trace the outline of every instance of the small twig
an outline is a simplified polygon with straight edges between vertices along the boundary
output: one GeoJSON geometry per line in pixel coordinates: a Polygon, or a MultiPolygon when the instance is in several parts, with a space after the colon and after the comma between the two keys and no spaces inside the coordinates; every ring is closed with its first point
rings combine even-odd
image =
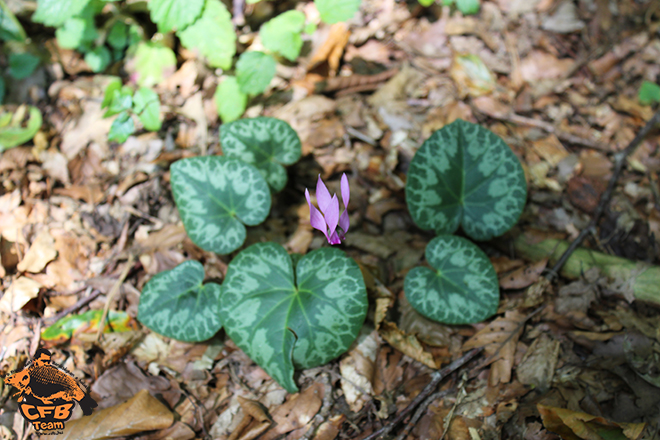
{"type": "Polygon", "coordinates": [[[106,301],[101,320],[99,321],[99,325],[96,337],[97,343],[100,339],[100,338],[103,333],[105,326],[106,319],[109,311],[110,306],[114,297],[119,290],[122,284],[126,278],[133,265],[135,258],[134,254],[130,254],[126,263],[119,277],[111,289],[107,296],[106,301]]]}
{"type": "Polygon", "coordinates": [[[102,293],[98,290],[93,290],[92,292],[92,287],[87,287],[86,296],[77,301],[76,303],[71,306],[64,309],[55,315],[49,318],[44,319],[44,323],[49,325],[56,322],[74,312],[80,309],[88,304],[98,297],[102,293]]]}
{"type": "Polygon", "coordinates": [[[433,394],[426,399],[419,407],[411,419],[409,423],[407,423],[402,431],[396,439],[397,440],[403,440],[407,437],[410,432],[417,424],[421,418],[426,412],[428,407],[435,401],[447,395],[456,390],[453,387],[452,389],[440,391],[433,394]]]}
{"type": "Polygon", "coordinates": [[[450,374],[457,370],[474,358],[483,350],[483,347],[470,350],[458,359],[442,369],[432,373],[432,379],[404,410],[399,413],[393,420],[363,440],[374,440],[377,438],[382,437],[388,434],[414,410],[418,406],[427,399],[432,392],[436,389],[440,382],[450,374]]]}
{"type": "Polygon", "coordinates": [[[445,436],[449,429],[450,424],[453,418],[456,408],[459,406],[466,394],[465,390],[465,386],[467,381],[467,375],[464,371],[461,376],[461,380],[458,387],[459,391],[455,402],[450,411],[447,415],[443,421],[443,433],[439,440],[444,440],[445,436]]]}
{"type": "Polygon", "coordinates": [[[551,281],[557,276],[560,270],[571,255],[581,244],[588,235],[596,232],[596,227],[600,218],[611,199],[616,184],[626,162],[627,157],[639,146],[644,139],[660,121],[660,109],[654,115],[624,150],[614,155],[615,163],[614,171],[609,181],[606,191],[602,194],[595,212],[590,222],[587,226],[569,246],[552,268],[546,273],[546,278],[551,281]]]}
{"type": "Polygon", "coordinates": [[[377,146],[377,142],[372,138],[367,135],[364,134],[348,125],[346,125],[345,128],[347,134],[364,142],[373,146],[377,146]]]}

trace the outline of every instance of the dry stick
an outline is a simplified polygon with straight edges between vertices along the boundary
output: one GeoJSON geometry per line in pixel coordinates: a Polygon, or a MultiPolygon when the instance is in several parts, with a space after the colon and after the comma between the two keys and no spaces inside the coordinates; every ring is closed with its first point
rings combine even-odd
{"type": "Polygon", "coordinates": [[[451,392],[455,391],[455,388],[451,388],[451,389],[440,391],[433,394],[426,399],[419,407],[411,419],[409,423],[407,423],[402,431],[396,440],[403,440],[407,437],[410,432],[417,424],[428,408],[434,401],[447,395],[451,392]]]}
{"type": "Polygon", "coordinates": [[[113,299],[116,294],[120,289],[121,285],[127,277],[130,270],[132,268],[135,257],[133,254],[130,254],[124,268],[121,273],[119,277],[111,289],[107,296],[106,301],[101,320],[99,321],[99,325],[96,337],[96,341],[98,342],[104,330],[105,326],[106,319],[109,311],[110,305],[113,299]]]}
{"type": "Polygon", "coordinates": [[[550,282],[557,276],[559,271],[571,255],[581,244],[588,235],[596,232],[596,227],[600,218],[611,199],[616,184],[625,164],[627,158],[641,143],[644,139],[660,121],[660,109],[653,116],[624,150],[615,154],[615,168],[606,190],[601,196],[596,210],[590,222],[586,228],[582,230],[578,236],[570,245],[551,269],[546,273],[546,277],[550,282]]]}
{"type": "Polygon", "coordinates": [[[98,290],[93,290],[92,292],[92,287],[87,287],[87,296],[79,300],[73,305],[66,308],[52,317],[44,319],[45,323],[49,324],[56,322],[65,317],[71,313],[76,311],[80,309],[98,297],[102,293],[98,290]]]}
{"type": "Polygon", "coordinates": [[[412,402],[389,423],[362,440],[374,440],[379,437],[387,435],[406,417],[436,389],[440,382],[450,374],[460,368],[479,354],[483,350],[483,346],[466,352],[463,356],[444,368],[433,373],[431,382],[414,398],[412,402]]]}

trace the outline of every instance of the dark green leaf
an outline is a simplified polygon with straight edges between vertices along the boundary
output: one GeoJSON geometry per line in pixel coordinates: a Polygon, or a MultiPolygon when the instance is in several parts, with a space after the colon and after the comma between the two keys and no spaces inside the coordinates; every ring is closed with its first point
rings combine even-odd
{"type": "Polygon", "coordinates": [[[39,58],[27,52],[21,53],[11,53],[9,56],[9,74],[16,79],[24,79],[30,76],[38,65],[40,61],[39,58]]]}
{"type": "Polygon", "coordinates": [[[121,112],[118,116],[113,122],[110,128],[108,136],[108,141],[115,141],[119,143],[125,142],[128,138],[134,131],[134,122],[129,113],[127,112],[121,112]]]}
{"type": "Polygon", "coordinates": [[[639,92],[639,100],[642,105],[650,105],[657,102],[660,102],[660,87],[658,84],[648,81],[644,81],[641,86],[639,92]]]}
{"type": "Polygon", "coordinates": [[[159,31],[165,33],[174,30],[183,30],[201,16],[204,5],[204,0],[151,0],[148,4],[152,21],[158,25],[159,31]]]}
{"type": "Polygon", "coordinates": [[[305,25],[305,17],[304,13],[295,10],[291,10],[281,14],[261,26],[260,33],[261,41],[266,48],[271,51],[281,55],[291,61],[295,61],[299,54],[302,47],[302,40],[301,33],[305,25]]]}
{"type": "Polygon", "coordinates": [[[132,89],[128,86],[121,87],[120,90],[117,86],[117,82],[113,81],[109,85],[104,98],[102,105],[108,103],[108,109],[104,115],[105,118],[131,109],[132,105],[132,97],[133,93],[132,89]]]}
{"type": "Polygon", "coordinates": [[[228,336],[274,379],[288,391],[292,393],[298,392],[298,388],[293,379],[294,368],[312,368],[326,363],[345,352],[357,337],[366,316],[368,305],[365,285],[359,266],[340,249],[327,247],[312,251],[300,259],[294,271],[291,258],[280,244],[268,242],[255,244],[240,252],[230,263],[223,283],[220,304],[220,316],[228,336]]]}
{"type": "Polygon", "coordinates": [[[273,57],[262,52],[254,51],[243,52],[236,64],[236,78],[242,92],[251,96],[255,96],[261,93],[267,88],[274,76],[276,71],[276,62],[273,57]]]}
{"type": "Polygon", "coordinates": [[[179,160],[170,167],[171,184],[175,202],[188,235],[195,244],[203,249],[221,254],[227,254],[237,249],[243,244],[246,234],[245,225],[256,225],[264,221],[270,211],[271,198],[267,183],[257,169],[250,165],[240,161],[222,156],[206,156],[179,160]]]}
{"type": "Polygon", "coordinates": [[[89,66],[93,72],[100,72],[104,70],[109,64],[111,60],[111,55],[109,50],[104,46],[100,46],[85,54],[85,61],[89,66]]]}
{"type": "Polygon", "coordinates": [[[201,18],[182,31],[177,32],[182,44],[190,50],[197,50],[207,59],[209,66],[218,67],[226,70],[231,67],[233,57],[236,51],[236,35],[231,20],[231,16],[222,2],[218,0],[207,0],[201,18]]]}
{"type": "Polygon", "coordinates": [[[5,94],[5,82],[1,75],[0,77],[0,105],[3,102],[5,94]]]}
{"type": "Polygon", "coordinates": [[[461,224],[465,233],[475,240],[486,240],[501,235],[516,223],[525,205],[527,190],[523,169],[518,159],[504,141],[486,128],[459,119],[432,134],[419,149],[411,161],[406,184],[406,199],[412,218],[421,229],[434,230],[439,234],[453,233],[461,224]]]}
{"type": "Polygon", "coordinates": [[[253,165],[260,171],[274,191],[279,191],[284,188],[287,180],[287,174],[285,168],[281,165],[290,165],[296,162],[301,156],[301,142],[295,130],[286,122],[275,118],[263,117],[249,119],[241,119],[234,122],[222,124],[220,131],[220,140],[224,156],[236,158],[253,165]]]}
{"type": "Polygon", "coordinates": [[[152,330],[167,337],[188,342],[197,342],[209,339],[219,331],[222,325],[219,315],[219,305],[221,290],[220,285],[210,282],[203,285],[204,275],[204,268],[198,261],[188,260],[171,269],[157,274],[148,281],[141,294],[138,310],[138,320],[152,330]]]}
{"type": "Polygon", "coordinates": [[[21,42],[25,41],[26,37],[24,29],[6,4],[4,0],[0,0],[0,40],[8,41],[12,40],[21,42]]]}
{"type": "Polygon", "coordinates": [[[121,50],[127,46],[128,42],[128,25],[120,21],[116,21],[110,29],[107,37],[107,41],[110,46],[117,50],[121,50]]]}
{"type": "Polygon", "coordinates": [[[495,314],[499,303],[499,287],[497,275],[486,254],[469,240],[457,236],[441,235],[430,241],[426,249],[426,260],[432,268],[424,267],[414,267],[406,276],[404,283],[404,292],[412,307],[427,318],[440,322],[453,325],[478,323],[495,314]]]}

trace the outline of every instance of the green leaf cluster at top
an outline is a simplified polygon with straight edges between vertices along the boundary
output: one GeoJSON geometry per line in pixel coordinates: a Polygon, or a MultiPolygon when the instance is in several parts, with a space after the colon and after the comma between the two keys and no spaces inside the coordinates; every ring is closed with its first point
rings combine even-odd
{"type": "MultiPolygon", "coordinates": [[[[480,0],[442,0],[442,4],[448,6],[455,4],[458,10],[465,15],[470,15],[478,13],[480,8],[480,0]]],[[[430,6],[431,2],[427,0],[420,0],[420,3],[425,6],[430,6]],[[423,4],[427,2],[429,4],[423,4]],[[424,1],[424,3],[421,2],[424,1]]]]}
{"type": "Polygon", "coordinates": [[[104,117],[108,117],[118,115],[112,124],[108,135],[108,139],[122,144],[135,130],[133,115],[137,116],[142,123],[145,129],[152,131],[157,131],[161,128],[160,107],[160,101],[157,93],[150,89],[145,87],[140,88],[134,92],[132,88],[128,86],[122,86],[121,79],[117,78],[110,82],[106,89],[104,99],[102,103],[102,108],[107,108],[104,117]]]}
{"type": "Polygon", "coordinates": [[[426,259],[435,270],[423,267],[413,269],[407,275],[404,284],[404,291],[412,306],[419,312],[433,320],[454,324],[466,324],[480,321],[496,313],[499,289],[494,270],[486,255],[470,241],[448,235],[454,233],[460,225],[467,235],[476,240],[487,240],[502,234],[511,228],[518,220],[526,203],[527,187],[523,170],[519,160],[504,141],[486,128],[459,119],[432,134],[417,151],[411,162],[406,182],[406,201],[413,221],[422,229],[433,230],[439,235],[426,248],[426,259]]]}

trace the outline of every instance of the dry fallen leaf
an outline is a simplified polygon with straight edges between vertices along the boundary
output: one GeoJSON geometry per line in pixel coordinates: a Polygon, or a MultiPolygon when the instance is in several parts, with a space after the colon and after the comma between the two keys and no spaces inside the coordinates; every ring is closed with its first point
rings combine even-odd
{"type": "Polygon", "coordinates": [[[439,368],[434,359],[432,354],[424,350],[424,348],[416,336],[407,334],[398,328],[396,324],[390,322],[384,321],[379,330],[381,336],[393,347],[414,359],[433,369],[439,368]]]}
{"type": "Polygon", "coordinates": [[[336,75],[344,49],[350,37],[350,32],[345,22],[340,22],[332,25],[328,36],[324,43],[318,49],[313,55],[306,70],[310,71],[320,64],[327,61],[329,68],[329,76],[332,77],[336,75]]]}
{"type": "Polygon", "coordinates": [[[373,387],[372,380],[374,376],[375,362],[379,345],[379,341],[378,334],[376,330],[369,332],[364,327],[353,346],[341,360],[339,367],[342,378],[341,383],[341,387],[343,391],[347,402],[352,411],[357,412],[361,410],[365,403],[371,400],[370,396],[373,392],[373,387]]]}
{"type": "Polygon", "coordinates": [[[274,427],[266,432],[261,440],[272,440],[290,432],[304,427],[311,422],[314,417],[321,407],[324,390],[323,384],[316,382],[298,394],[291,395],[288,401],[274,410],[271,414],[272,418],[275,423],[274,427]]]}
{"type": "Polygon", "coordinates": [[[37,297],[42,284],[27,277],[19,277],[13,281],[0,300],[0,310],[8,314],[14,313],[18,311],[32,299],[37,297]]]}
{"type": "Polygon", "coordinates": [[[90,416],[66,422],[63,434],[51,437],[58,440],[99,440],[132,435],[146,431],[156,430],[168,428],[173,423],[174,419],[172,412],[146,390],[141,390],[129,400],[121,404],[95,412],[90,416]]]}
{"type": "Polygon", "coordinates": [[[567,409],[537,404],[537,408],[542,417],[544,426],[549,430],[560,435],[564,440],[597,440],[605,438],[636,440],[640,438],[646,425],[645,423],[617,423],[609,421],[604,418],[581,412],[578,412],[567,409]]]}
{"type": "Polygon", "coordinates": [[[522,289],[536,282],[547,265],[548,259],[546,258],[530,265],[521,267],[506,275],[500,278],[499,283],[500,287],[504,289],[522,289]]]}
{"type": "Polygon", "coordinates": [[[541,390],[548,390],[553,377],[558,360],[560,346],[560,342],[543,333],[533,341],[524,356],[521,362],[516,368],[516,372],[518,379],[522,384],[535,386],[541,390]]]}
{"type": "Polygon", "coordinates": [[[40,273],[48,263],[56,257],[57,253],[54,240],[47,229],[43,229],[36,237],[24,257],[17,266],[17,269],[22,272],[40,273]]]}

